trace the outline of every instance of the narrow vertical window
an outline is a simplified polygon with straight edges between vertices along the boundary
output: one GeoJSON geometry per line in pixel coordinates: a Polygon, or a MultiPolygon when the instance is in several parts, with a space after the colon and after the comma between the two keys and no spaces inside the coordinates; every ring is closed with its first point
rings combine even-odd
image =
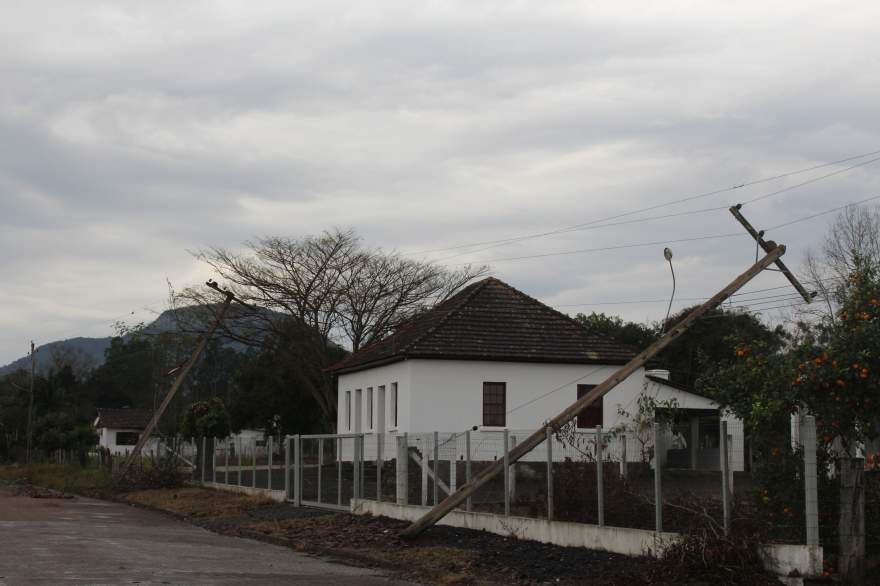
{"type": "Polygon", "coordinates": [[[351,391],[346,391],[345,396],[345,406],[346,426],[347,430],[351,431],[351,391]]]}
{"type": "Polygon", "coordinates": [[[490,427],[504,427],[506,424],[506,382],[483,382],[483,425],[490,427]]]}
{"type": "Polygon", "coordinates": [[[398,428],[398,383],[394,381],[391,385],[391,395],[392,407],[393,427],[398,428]]]}
{"type": "MultiPolygon", "coordinates": [[[[603,398],[600,397],[587,407],[580,411],[577,416],[577,428],[595,428],[596,426],[603,425],[603,398]]],[[[583,385],[577,385],[577,398],[580,399],[595,387],[596,385],[581,384],[583,385]]]]}
{"type": "Polygon", "coordinates": [[[374,426],[374,397],[373,388],[367,388],[367,418],[368,422],[367,429],[372,430],[374,426]]]}

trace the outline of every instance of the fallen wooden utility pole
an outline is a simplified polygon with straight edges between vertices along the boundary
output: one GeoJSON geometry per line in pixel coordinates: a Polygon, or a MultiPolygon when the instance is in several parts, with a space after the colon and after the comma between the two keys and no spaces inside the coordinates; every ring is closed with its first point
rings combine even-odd
{"type": "MultiPolygon", "coordinates": [[[[746,219],[741,212],[742,204],[738,204],[728,209],[731,213],[754,239],[757,243],[764,251],[769,253],[775,244],[772,241],[768,242],[763,239],[764,231],[757,231],[746,219]]],[[[811,293],[807,291],[788,268],[781,260],[777,260],[775,263],[779,270],[789,281],[807,303],[811,303],[816,294],[815,292],[811,293]]]]}
{"type": "Polygon", "coordinates": [[[689,313],[687,317],[673,327],[658,340],[581,398],[549,421],[510,451],[509,458],[496,460],[457,491],[442,501],[400,533],[402,538],[414,538],[435,524],[454,508],[462,503],[478,489],[502,471],[506,460],[511,465],[542,443],[547,438],[547,429],[557,431],[575,417],[585,408],[614,388],[686,331],[696,320],[719,305],[783,255],[785,251],[784,245],[777,245],[771,241],[766,243],[772,247],[766,255],[710,299],[689,313]]]}
{"type": "Polygon", "coordinates": [[[140,454],[145,444],[151,436],[163,414],[202,352],[211,336],[221,323],[229,306],[235,298],[233,292],[221,290],[215,281],[208,281],[205,285],[225,295],[225,299],[215,319],[207,332],[203,334],[191,357],[180,369],[177,377],[172,386],[155,412],[146,428],[141,434],[137,443],[120,469],[120,476],[124,477],[135,460],[140,454]]]}

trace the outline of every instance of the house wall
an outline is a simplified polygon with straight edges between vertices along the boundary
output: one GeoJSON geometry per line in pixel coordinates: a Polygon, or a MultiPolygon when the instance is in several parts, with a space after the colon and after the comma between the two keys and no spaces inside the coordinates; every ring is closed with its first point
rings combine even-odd
{"type": "MultiPolygon", "coordinates": [[[[337,433],[411,433],[411,442],[419,440],[414,436],[434,432],[462,432],[477,425],[480,435],[474,437],[473,456],[492,460],[501,448],[501,434],[492,434],[505,428],[482,427],[482,404],[483,382],[506,382],[506,427],[514,438],[522,441],[527,432],[535,429],[577,400],[577,384],[600,384],[620,366],[453,360],[413,359],[339,376],[337,433]],[[398,391],[398,427],[391,423],[391,385],[396,382],[398,391]],[[369,425],[368,391],[373,388],[374,426],[369,425]],[[351,392],[351,427],[347,425],[345,392],[351,392]],[[385,385],[385,401],[379,401],[378,388],[385,385]],[[385,424],[380,426],[383,412],[385,424]]],[[[680,409],[717,409],[717,405],[709,399],[646,379],[644,369],[639,369],[603,397],[603,429],[608,430],[629,420],[618,413],[622,410],[633,415],[637,412],[639,395],[645,392],[659,401],[675,399],[680,409]]],[[[736,419],[725,415],[731,421],[729,433],[732,437],[730,462],[732,470],[743,470],[744,460],[742,427],[736,419]]],[[[446,435],[441,449],[450,452],[443,457],[459,459],[464,439],[451,439],[446,435]]],[[[640,458],[638,442],[630,438],[627,449],[627,460],[635,461],[640,458]]],[[[554,442],[554,458],[577,457],[561,443],[554,442]]],[[[592,431],[585,430],[579,437],[584,450],[595,439],[592,431]]],[[[367,439],[364,457],[375,458],[375,442],[367,439]]],[[[546,455],[533,452],[525,460],[541,460],[546,455]]],[[[665,445],[672,446],[672,435],[669,431],[665,445]]],[[[385,446],[391,446],[393,439],[385,439],[385,446]]]]}
{"type": "Polygon", "coordinates": [[[339,376],[337,386],[337,433],[381,432],[396,431],[411,431],[412,409],[411,390],[411,369],[412,361],[402,361],[391,364],[339,376]],[[368,389],[373,389],[374,418],[373,427],[370,426],[367,407],[368,389]],[[397,407],[398,423],[395,427],[393,420],[393,400],[392,387],[397,384],[397,407]],[[351,425],[349,428],[346,410],[346,395],[351,392],[351,425]],[[379,389],[383,385],[385,389],[383,402],[379,400],[379,389]],[[360,396],[360,407],[358,407],[358,396],[360,396]]]}
{"type": "MultiPolygon", "coordinates": [[[[507,429],[535,429],[577,400],[577,384],[599,384],[620,367],[609,365],[558,364],[453,360],[432,360],[416,359],[407,361],[411,366],[410,394],[413,408],[409,427],[404,431],[460,431],[476,425],[482,429],[482,408],[483,382],[506,382],[507,429]]],[[[643,390],[644,369],[639,369],[603,398],[603,425],[607,430],[618,422],[618,406],[634,409],[637,395],[643,390]]]]}
{"type": "MultiPolygon", "coordinates": [[[[108,449],[112,454],[121,455],[129,454],[133,450],[134,446],[130,445],[125,445],[121,446],[116,444],[116,436],[117,432],[131,432],[140,434],[143,430],[131,429],[99,428],[99,446],[108,449]]],[[[158,454],[159,446],[159,442],[158,438],[150,438],[143,446],[142,453],[146,455],[154,453],[158,454]]]]}

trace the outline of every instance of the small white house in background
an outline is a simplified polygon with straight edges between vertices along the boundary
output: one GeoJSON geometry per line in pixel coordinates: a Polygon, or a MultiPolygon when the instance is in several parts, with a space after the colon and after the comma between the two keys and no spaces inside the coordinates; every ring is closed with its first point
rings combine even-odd
{"type": "MultiPolygon", "coordinates": [[[[94,426],[99,435],[99,446],[108,450],[115,455],[124,455],[130,453],[137,443],[141,433],[145,430],[153,414],[150,410],[122,408],[124,409],[98,409],[98,414],[94,426]]],[[[150,438],[143,447],[143,454],[150,454],[157,453],[159,449],[159,438],[155,436],[150,438]]]]}
{"type": "MultiPolygon", "coordinates": [[[[337,377],[338,433],[397,434],[401,433],[458,432],[475,427],[480,431],[535,430],[634,357],[638,350],[591,332],[574,320],[497,279],[491,277],[472,284],[438,306],[408,322],[391,335],[360,349],[332,367],[337,377]]],[[[680,413],[688,416],[687,432],[670,430],[667,445],[687,450],[688,458],[672,452],[662,461],[684,467],[718,468],[719,408],[708,399],[671,384],[660,371],[649,374],[642,367],[576,418],[577,427],[589,434],[599,424],[606,430],[630,421],[619,411],[636,412],[640,395],[647,393],[659,400],[676,398],[680,413]]],[[[742,430],[735,424],[732,451],[742,453],[742,430]]],[[[640,456],[628,450],[627,460],[635,460],[640,456]]],[[[733,469],[741,470],[744,461],[741,457],[733,469]]]]}

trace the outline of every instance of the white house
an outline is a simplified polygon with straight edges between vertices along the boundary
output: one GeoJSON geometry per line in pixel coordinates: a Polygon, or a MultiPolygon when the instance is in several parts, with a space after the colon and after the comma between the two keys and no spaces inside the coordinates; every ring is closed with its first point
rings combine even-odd
{"type": "MultiPolygon", "coordinates": [[[[488,278],[472,284],[438,306],[408,322],[390,336],[366,346],[332,367],[338,378],[338,433],[396,434],[401,433],[458,432],[475,427],[482,432],[537,429],[636,355],[638,350],[589,331],[574,320],[497,279],[488,278]]],[[[718,444],[700,440],[712,427],[699,422],[714,418],[716,436],[720,414],[716,405],[708,399],[673,385],[656,372],[648,376],[642,367],[576,418],[577,427],[590,432],[600,425],[606,430],[631,421],[618,413],[636,411],[639,396],[646,392],[659,400],[675,398],[681,411],[691,416],[688,432],[683,435],[690,456],[682,465],[688,467],[718,467],[711,460],[711,452],[700,455],[701,444],[717,454],[718,444]]],[[[739,436],[732,439],[742,445],[741,426],[739,436]]],[[[742,457],[733,469],[742,469],[742,457]]],[[[638,456],[628,452],[628,460],[638,456]]]]}
{"type": "MultiPolygon", "coordinates": [[[[99,446],[108,449],[112,454],[121,455],[130,453],[136,444],[141,434],[147,426],[152,416],[152,412],[148,410],[123,408],[125,409],[98,409],[98,414],[94,426],[99,435],[99,446]]],[[[159,453],[159,437],[151,437],[143,447],[142,453],[147,454],[159,453]]]]}

